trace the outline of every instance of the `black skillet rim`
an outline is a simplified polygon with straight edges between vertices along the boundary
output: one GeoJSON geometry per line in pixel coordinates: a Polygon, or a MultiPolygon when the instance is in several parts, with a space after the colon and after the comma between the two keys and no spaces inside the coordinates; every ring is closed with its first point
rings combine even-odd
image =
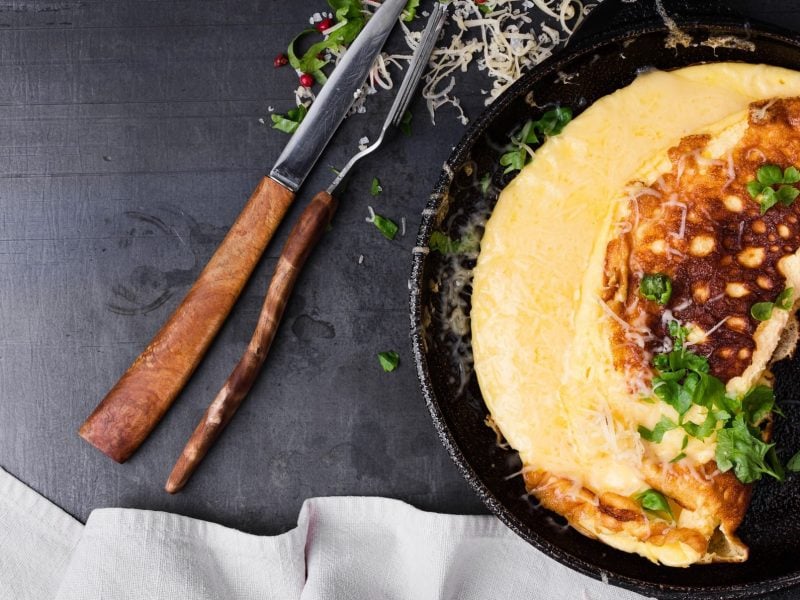
{"type": "MultiPolygon", "coordinates": [[[[570,568],[583,574],[639,593],[656,594],[668,594],[673,597],[690,594],[695,598],[700,594],[722,599],[744,598],[788,589],[800,582],[800,568],[793,574],[751,583],[698,587],[674,584],[660,584],[608,571],[575,556],[541,537],[506,508],[482,481],[479,475],[466,460],[446,422],[445,415],[435,395],[424,349],[424,327],[422,323],[422,287],[427,253],[413,252],[409,291],[412,351],[422,392],[438,435],[461,474],[475,491],[489,510],[514,532],[543,553],[570,568]]],[[[417,247],[427,248],[430,236],[436,225],[436,216],[452,182],[455,171],[469,155],[474,144],[493,122],[511,104],[529,92],[538,80],[561,69],[562,66],[601,47],[624,41],[634,35],[668,32],[662,24],[632,28],[626,27],[593,37],[573,48],[566,48],[535,67],[508,89],[472,123],[446,161],[441,174],[423,212],[416,241],[417,247]]],[[[756,34],[800,49],[800,40],[793,38],[786,32],[762,23],[731,22],[723,18],[713,24],[715,31],[735,35],[756,34]]],[[[678,22],[688,30],[710,27],[711,23],[700,21],[678,22]]]]}

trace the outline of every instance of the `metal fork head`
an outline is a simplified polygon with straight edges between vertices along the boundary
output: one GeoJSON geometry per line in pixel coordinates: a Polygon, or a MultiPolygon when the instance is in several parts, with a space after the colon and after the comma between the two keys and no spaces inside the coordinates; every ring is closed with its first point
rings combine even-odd
{"type": "Polygon", "coordinates": [[[427,65],[447,16],[448,4],[436,2],[421,37],[402,82],[399,90],[383,124],[378,138],[371,144],[354,155],[342,169],[327,189],[328,193],[333,194],[346,178],[352,168],[360,159],[376,150],[382,143],[388,129],[391,125],[398,126],[412,99],[415,91],[427,65]]]}

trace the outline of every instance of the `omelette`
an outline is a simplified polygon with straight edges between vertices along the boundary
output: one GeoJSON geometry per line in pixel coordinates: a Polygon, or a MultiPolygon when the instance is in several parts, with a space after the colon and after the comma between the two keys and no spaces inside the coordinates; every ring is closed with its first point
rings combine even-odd
{"type": "Polygon", "coordinates": [[[594,103],[536,151],[534,159],[503,191],[486,227],[474,276],[471,319],[475,370],[492,422],[521,457],[526,488],[542,505],[564,516],[575,529],[607,544],[668,566],[747,560],[748,546],[735,534],[748,506],[753,482],[764,476],[784,477],[770,438],[774,402],[770,364],[793,350],[798,336],[793,314],[800,291],[800,148],[800,73],[763,65],[718,63],[641,75],[634,83],[594,103]]]}

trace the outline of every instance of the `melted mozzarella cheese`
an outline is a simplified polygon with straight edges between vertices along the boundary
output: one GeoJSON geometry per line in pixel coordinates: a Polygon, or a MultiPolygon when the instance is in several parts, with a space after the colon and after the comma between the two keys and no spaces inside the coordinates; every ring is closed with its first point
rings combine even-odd
{"type": "MultiPolygon", "coordinates": [[[[503,192],[483,235],[472,297],[472,331],[475,366],[484,399],[497,426],[528,468],[541,469],[573,480],[597,493],[608,491],[629,496],[647,487],[640,468],[645,452],[636,428],[639,423],[656,423],[665,407],[632,399],[625,376],[614,369],[607,330],[597,325],[608,320],[596,295],[602,282],[603,259],[619,202],[618,193],[651,158],[677,144],[680,139],[742,111],[754,100],[800,95],[800,73],[762,65],[719,63],[642,75],[629,86],[596,102],[538,150],[535,158],[503,192]]],[[[701,465],[713,456],[713,447],[693,439],[685,451],[691,461],[701,465]]],[[[682,435],[669,432],[659,450],[659,460],[678,454],[682,435]]],[[[683,551],[674,556],[661,562],[680,564],[683,551]]],[[[648,333],[632,330],[631,339],[648,333]]]]}

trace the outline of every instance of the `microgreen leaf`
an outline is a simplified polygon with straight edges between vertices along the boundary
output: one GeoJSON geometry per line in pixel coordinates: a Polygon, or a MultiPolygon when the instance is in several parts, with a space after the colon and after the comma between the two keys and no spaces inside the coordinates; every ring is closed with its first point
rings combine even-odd
{"type": "Polygon", "coordinates": [[[379,214],[375,214],[373,222],[378,229],[387,239],[392,240],[394,239],[399,228],[398,225],[389,219],[379,214]]]}
{"type": "Polygon", "coordinates": [[[649,489],[637,495],[636,498],[644,509],[651,512],[664,513],[672,517],[672,511],[666,497],[655,489],[649,489]]]}
{"type": "Polygon", "coordinates": [[[794,288],[790,287],[783,290],[777,297],[774,303],[777,308],[787,311],[791,309],[793,304],[793,289],[794,288]]]}
{"type": "Polygon", "coordinates": [[[399,356],[397,352],[391,351],[384,351],[386,352],[381,352],[377,355],[381,366],[385,372],[390,372],[394,371],[397,367],[399,363],[399,356]]]}
{"type": "Polygon", "coordinates": [[[663,415],[661,418],[652,430],[649,429],[643,426],[639,426],[638,431],[641,437],[647,441],[659,443],[663,440],[663,437],[666,432],[676,428],[677,424],[667,417],[663,415]]]}
{"type": "Polygon", "coordinates": [[[640,281],[639,289],[642,296],[649,300],[654,301],[665,306],[669,301],[672,293],[672,283],[670,277],[663,273],[656,273],[652,274],[645,274],[640,281]]]}
{"type": "Polygon", "coordinates": [[[382,193],[383,189],[378,178],[377,177],[373,177],[371,184],[370,192],[372,196],[377,196],[382,193]]]}
{"type": "Polygon", "coordinates": [[[770,187],[766,187],[756,199],[760,206],[760,214],[763,214],[778,203],[779,199],[774,189],[770,187]]]}
{"type": "Polygon", "coordinates": [[[765,188],[766,186],[755,180],[746,183],[746,188],[751,197],[755,199],[765,188]]]}
{"type": "Polygon", "coordinates": [[[526,164],[528,154],[524,148],[517,148],[505,153],[499,158],[500,165],[506,167],[503,173],[509,173],[516,170],[521,170],[526,164]]]}
{"type": "Polygon", "coordinates": [[[758,168],[756,175],[758,181],[765,186],[770,186],[775,184],[779,184],[783,182],[783,173],[779,166],[772,164],[766,164],[758,168]]]}
{"type": "Polygon", "coordinates": [[[792,184],[800,182],[800,171],[794,166],[789,166],[784,170],[783,179],[783,184],[792,184]]]}
{"type": "Polygon", "coordinates": [[[771,318],[774,306],[773,302],[759,302],[752,305],[750,312],[752,317],[757,320],[761,321],[765,321],[771,318]]]}
{"type": "Polygon", "coordinates": [[[286,115],[276,114],[271,114],[272,127],[280,131],[291,134],[295,132],[306,115],[307,113],[307,108],[302,104],[288,111],[286,115]]]}
{"type": "Polygon", "coordinates": [[[800,195],[800,190],[790,185],[781,185],[775,194],[775,196],[778,202],[785,206],[789,206],[793,204],[798,195],[800,195]]]}

